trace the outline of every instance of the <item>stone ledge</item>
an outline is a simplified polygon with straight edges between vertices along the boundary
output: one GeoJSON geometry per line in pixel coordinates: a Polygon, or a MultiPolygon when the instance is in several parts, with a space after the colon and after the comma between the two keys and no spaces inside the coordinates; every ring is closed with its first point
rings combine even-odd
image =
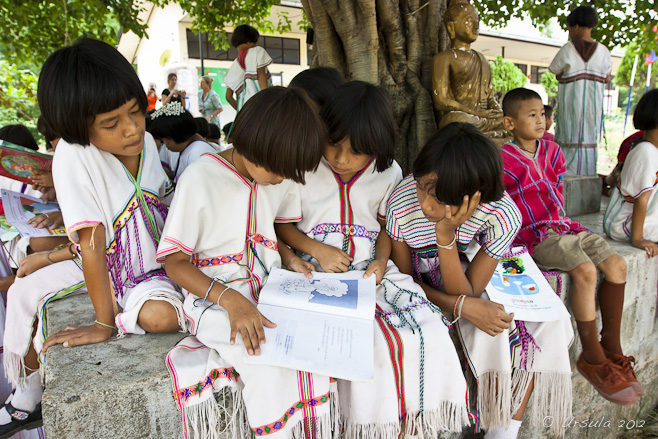
{"type": "MultiPolygon", "coordinates": [[[[105,343],[68,349],[57,347],[51,348],[47,360],[46,389],[43,397],[44,427],[49,438],[101,438],[116,437],[139,438],[180,438],[179,414],[172,396],[169,375],[165,365],[166,354],[185,335],[178,333],[158,335],[150,334],[143,336],[129,335],[121,339],[113,338],[105,343]]],[[[628,355],[633,355],[637,360],[636,371],[647,392],[639,404],[628,407],[617,406],[602,399],[576,371],[573,375],[574,397],[573,411],[575,420],[611,420],[611,426],[571,427],[567,432],[566,438],[592,437],[599,439],[612,439],[620,436],[619,421],[647,420],[647,416],[658,403],[658,333],[656,326],[656,299],[658,280],[658,262],[647,258],[644,252],[627,244],[610,241],[612,247],[625,258],[628,266],[628,278],[624,308],[622,343],[628,355]]],[[[48,331],[52,333],[68,325],[90,324],[94,312],[88,295],[74,297],[51,304],[48,309],[48,331]]],[[[603,235],[600,212],[575,218],[596,233],[603,235]]],[[[543,429],[534,429],[524,422],[519,439],[537,439],[545,437],[543,429]]],[[[469,438],[482,436],[473,434],[471,427],[460,434],[441,434],[442,438],[469,438]]],[[[568,304],[570,299],[568,275],[562,274],[563,288],[568,292],[561,297],[568,304]]],[[[581,346],[577,340],[570,352],[573,367],[581,346]]]]}
{"type": "MultiPolygon", "coordinates": [[[[57,346],[50,349],[46,362],[46,387],[42,401],[44,426],[47,437],[60,439],[129,438],[157,438],[168,439],[180,437],[180,418],[172,394],[170,377],[165,364],[166,355],[176,343],[184,337],[183,333],[167,334],[128,335],[120,339],[113,337],[105,343],[77,347],[69,349],[57,346]]],[[[48,307],[48,332],[53,333],[69,325],[88,325],[93,323],[93,307],[87,294],[56,302],[48,307]]]]}
{"type": "Polygon", "coordinates": [[[602,191],[602,185],[600,177],[592,176],[565,175],[563,181],[564,185],[563,190],[566,215],[572,217],[593,213],[598,213],[601,205],[602,191]]]}

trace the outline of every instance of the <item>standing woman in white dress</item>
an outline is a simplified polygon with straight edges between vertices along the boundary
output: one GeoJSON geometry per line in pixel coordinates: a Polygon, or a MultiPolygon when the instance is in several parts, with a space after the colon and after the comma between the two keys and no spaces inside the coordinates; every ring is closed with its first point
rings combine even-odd
{"type": "Polygon", "coordinates": [[[611,59],[609,49],[592,39],[591,32],[598,23],[598,15],[592,6],[579,6],[566,17],[570,41],[562,47],[549,66],[549,70],[556,75],[559,82],[558,89],[557,124],[555,140],[562,148],[566,159],[568,173],[582,175],[596,175],[597,155],[597,141],[602,124],[604,92],[611,70],[611,59]]]}

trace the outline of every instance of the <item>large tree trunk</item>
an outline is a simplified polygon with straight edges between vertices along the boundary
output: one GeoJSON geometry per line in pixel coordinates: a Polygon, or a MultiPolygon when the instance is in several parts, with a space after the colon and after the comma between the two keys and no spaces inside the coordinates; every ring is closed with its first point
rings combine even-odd
{"type": "Polygon", "coordinates": [[[419,150],[437,128],[430,92],[431,85],[430,68],[433,55],[448,47],[449,40],[442,23],[447,0],[302,0],[304,10],[314,29],[313,54],[312,66],[328,66],[336,68],[343,73],[348,80],[362,80],[384,86],[390,93],[398,126],[396,146],[396,159],[407,173],[410,169],[419,150]]]}

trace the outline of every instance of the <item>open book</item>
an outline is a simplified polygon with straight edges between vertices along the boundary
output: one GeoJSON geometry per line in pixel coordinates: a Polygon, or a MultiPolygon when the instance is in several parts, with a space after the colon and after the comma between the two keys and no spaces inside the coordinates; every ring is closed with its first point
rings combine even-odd
{"type": "Polygon", "coordinates": [[[30,237],[66,236],[66,231],[62,226],[52,231],[48,228],[38,229],[27,224],[28,220],[39,214],[46,214],[60,211],[59,206],[53,202],[45,203],[40,199],[24,194],[3,189],[0,192],[2,199],[2,204],[6,218],[6,221],[17,229],[21,236],[30,237]]]}
{"type": "Polygon", "coordinates": [[[265,328],[266,344],[261,347],[261,356],[248,356],[245,352],[245,361],[254,364],[267,364],[296,369],[349,380],[368,380],[373,378],[373,362],[375,298],[375,275],[364,280],[362,271],[352,271],[344,273],[313,273],[313,280],[308,280],[303,274],[275,268],[270,274],[267,282],[260,292],[258,308],[263,315],[277,324],[277,328],[265,328]]]}
{"type": "MultiPolygon", "coordinates": [[[[568,310],[547,281],[528,252],[522,247],[512,248],[513,256],[504,257],[499,261],[494,273],[485,290],[490,300],[503,305],[507,313],[514,313],[515,320],[538,322],[553,321],[571,317],[568,310]]],[[[466,250],[465,254],[469,260],[472,260],[481,247],[474,240],[466,250]]]]}
{"type": "Polygon", "coordinates": [[[35,175],[35,171],[43,170],[44,171],[51,171],[52,167],[52,156],[45,154],[39,153],[30,149],[19,146],[9,142],[0,140],[0,175],[28,184],[32,184],[31,178],[35,175]]]}

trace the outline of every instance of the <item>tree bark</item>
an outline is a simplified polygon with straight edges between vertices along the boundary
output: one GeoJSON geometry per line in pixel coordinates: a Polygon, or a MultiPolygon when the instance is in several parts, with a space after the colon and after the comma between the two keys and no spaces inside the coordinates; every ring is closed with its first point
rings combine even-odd
{"type": "Polygon", "coordinates": [[[347,80],[361,80],[384,86],[390,94],[397,122],[396,159],[405,172],[409,172],[419,150],[437,128],[430,92],[431,88],[430,66],[433,55],[449,47],[449,39],[441,21],[448,0],[302,0],[304,10],[314,29],[313,54],[312,66],[331,66],[342,72],[347,80]]]}

